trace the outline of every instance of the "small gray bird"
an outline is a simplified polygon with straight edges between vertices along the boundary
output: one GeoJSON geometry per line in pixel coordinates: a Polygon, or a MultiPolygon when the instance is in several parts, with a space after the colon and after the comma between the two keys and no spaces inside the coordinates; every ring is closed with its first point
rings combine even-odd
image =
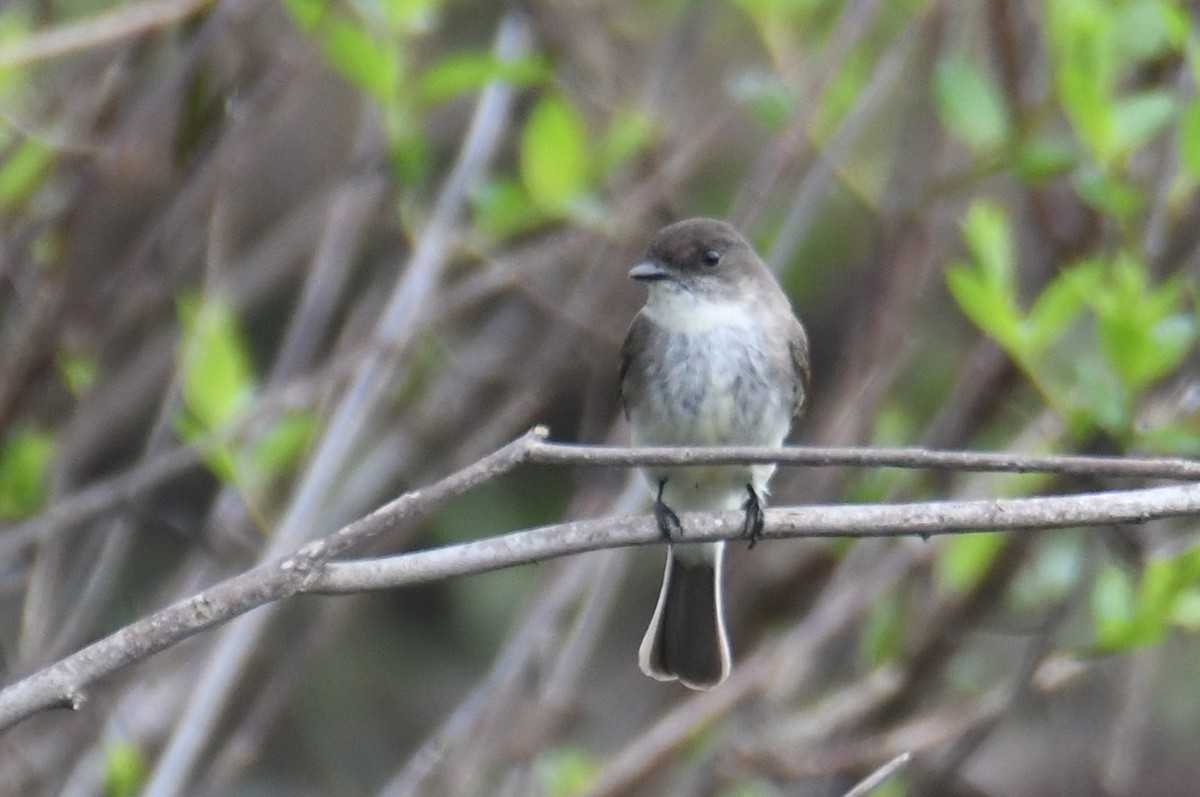
{"type": "MultiPolygon", "coordinates": [[[[620,356],[620,395],[635,445],[709,446],[714,445],[781,445],[793,420],[804,408],[810,375],[807,337],[782,288],[753,249],[731,225],[719,220],[696,218],[675,223],[659,231],[650,242],[644,260],[633,267],[629,276],[648,285],[647,301],[630,325],[620,356]]],[[[680,544],[683,532],[675,510],[724,511],[740,508],[745,510],[745,531],[752,544],[762,535],[763,507],[774,464],[646,468],[655,493],[654,513],[661,531],[670,544],[660,598],[639,652],[640,669],[657,680],[676,680],[693,689],[709,689],[728,677],[731,659],[723,613],[722,580],[723,543],[680,544]]]]}

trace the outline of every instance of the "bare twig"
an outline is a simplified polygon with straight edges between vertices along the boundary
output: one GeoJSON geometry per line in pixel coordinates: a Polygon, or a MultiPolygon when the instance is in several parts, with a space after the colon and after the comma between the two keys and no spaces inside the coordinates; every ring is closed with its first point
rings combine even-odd
{"type": "Polygon", "coordinates": [[[1200,480],[1200,462],[1177,458],[1134,458],[1099,456],[1043,456],[994,452],[950,451],[912,448],[814,447],[655,447],[623,448],[603,446],[589,446],[539,441],[530,448],[529,461],[538,463],[601,466],[694,465],[711,464],[756,463],[819,467],[886,467],[969,471],[1031,473],[1036,472],[1107,477],[1130,477],[1184,480],[1200,480]]]}
{"type": "Polygon", "coordinates": [[[0,49],[0,69],[23,65],[110,43],[157,28],[166,27],[195,14],[216,0],[160,0],[115,8],[111,11],[30,35],[0,49]]]}
{"type": "Polygon", "coordinates": [[[906,751],[898,755],[880,767],[843,795],[843,797],[864,797],[897,772],[907,766],[912,757],[911,753],[906,751]]]}

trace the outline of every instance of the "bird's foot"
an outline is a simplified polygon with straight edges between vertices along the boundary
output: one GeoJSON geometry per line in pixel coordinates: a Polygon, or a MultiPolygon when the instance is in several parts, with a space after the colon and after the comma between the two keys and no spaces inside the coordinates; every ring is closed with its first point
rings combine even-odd
{"type": "Polygon", "coordinates": [[[669,542],[682,538],[682,529],[680,520],[677,514],[663,502],[663,492],[666,482],[665,478],[660,481],[654,507],[654,515],[659,529],[664,539],[669,542]]]}
{"type": "Polygon", "coordinates": [[[765,518],[761,501],[752,485],[747,484],[748,499],[743,505],[745,516],[743,527],[743,535],[749,539],[749,548],[753,548],[764,536],[764,528],[765,518]]]}

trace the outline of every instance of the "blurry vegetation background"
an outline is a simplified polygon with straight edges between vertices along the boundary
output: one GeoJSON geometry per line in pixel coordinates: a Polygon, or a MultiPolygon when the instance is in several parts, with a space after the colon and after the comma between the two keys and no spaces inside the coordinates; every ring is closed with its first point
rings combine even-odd
{"type": "MultiPolygon", "coordinates": [[[[1056,452],[1200,454],[1196,284],[1200,271],[1200,30],[1186,3],[1163,0],[771,0],[470,2],[466,0],[12,0],[0,7],[0,650],[7,683],[146,613],[331,529],[544,423],[558,440],[626,442],[615,399],[616,348],[642,296],[625,274],[656,227],[684,215],[718,215],[739,225],[779,273],[813,339],[814,400],[793,441],[1056,452]]],[[[82,712],[43,714],[0,737],[0,781],[6,794],[835,795],[905,749],[915,761],[875,795],[1192,795],[1200,778],[1200,532],[1190,520],[1103,529],[920,540],[773,543],[732,552],[727,573],[736,675],[717,691],[698,695],[642,677],[635,652],[658,590],[661,550],[605,552],[385,594],[296,600],[195,638],[92,688],[82,712]]],[[[562,519],[644,512],[644,488],[628,473],[531,467],[477,491],[376,545],[375,553],[431,546],[562,519]]],[[[775,479],[775,504],[1023,495],[1119,486],[1096,479],[785,469],[775,479]]]]}

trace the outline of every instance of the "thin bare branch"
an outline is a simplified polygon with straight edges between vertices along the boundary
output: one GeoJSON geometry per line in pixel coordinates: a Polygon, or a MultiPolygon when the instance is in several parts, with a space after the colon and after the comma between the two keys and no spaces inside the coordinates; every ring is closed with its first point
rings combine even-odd
{"type": "Polygon", "coordinates": [[[965,471],[1031,473],[1035,472],[1104,477],[1131,477],[1180,480],[1200,480],[1200,462],[1176,458],[1137,458],[1094,456],[1043,456],[995,452],[951,451],[916,448],[808,447],[767,448],[763,447],[651,447],[629,448],[576,445],[541,441],[533,445],[529,453],[530,462],[592,466],[690,465],[748,463],[777,463],[781,465],[821,467],[889,467],[965,471]]]}
{"type": "Polygon", "coordinates": [[[846,793],[842,797],[864,797],[897,772],[908,765],[912,757],[911,753],[906,751],[898,755],[877,769],[846,793]]]}
{"type": "Polygon", "coordinates": [[[104,45],[157,28],[166,27],[198,13],[216,0],[163,0],[118,7],[111,11],[30,35],[0,49],[0,69],[20,66],[81,50],[104,45]]]}

